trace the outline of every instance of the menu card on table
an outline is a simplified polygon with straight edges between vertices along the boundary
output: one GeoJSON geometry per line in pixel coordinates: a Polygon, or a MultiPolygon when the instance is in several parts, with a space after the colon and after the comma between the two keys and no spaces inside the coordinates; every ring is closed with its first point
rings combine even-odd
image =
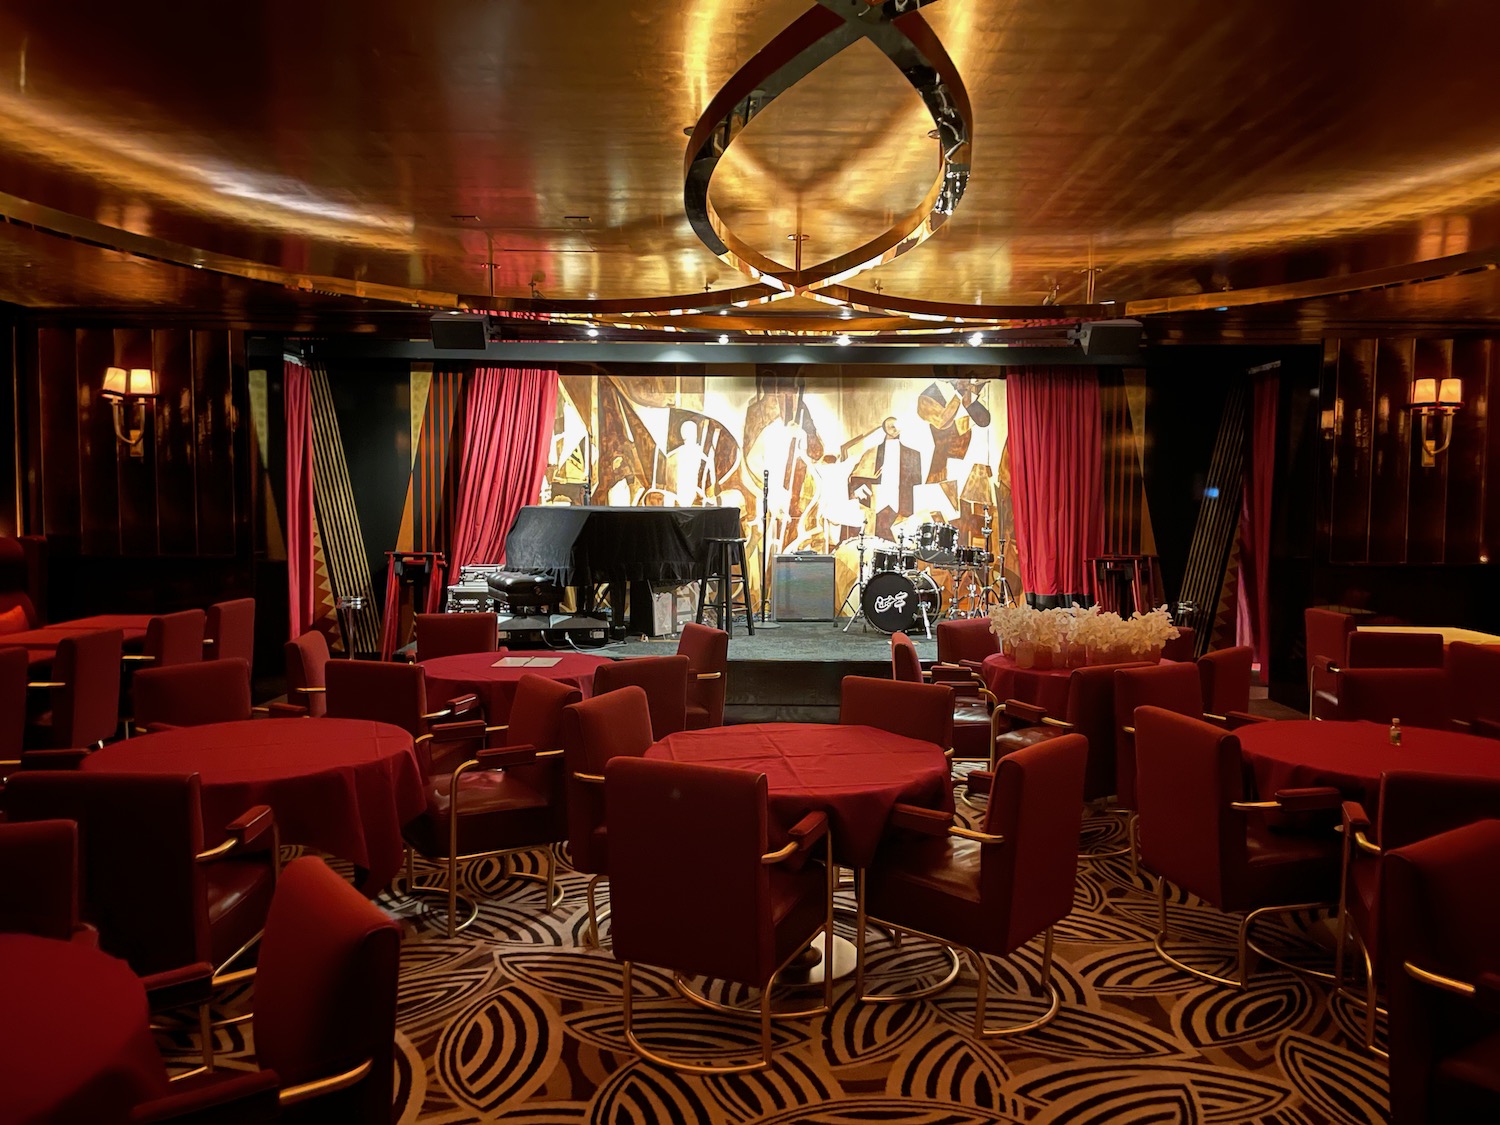
{"type": "Polygon", "coordinates": [[[531,667],[537,668],[552,667],[560,663],[560,657],[544,657],[507,656],[491,664],[493,667],[502,668],[531,667]]]}

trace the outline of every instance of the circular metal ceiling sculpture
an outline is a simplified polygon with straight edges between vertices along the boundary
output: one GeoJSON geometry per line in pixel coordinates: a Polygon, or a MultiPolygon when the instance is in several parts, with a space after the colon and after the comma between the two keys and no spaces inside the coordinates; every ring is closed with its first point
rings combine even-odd
{"type": "Polygon", "coordinates": [[[708,105],[691,132],[685,160],[684,199],[688,219],[701,241],[719,258],[766,288],[763,299],[802,294],[820,296],[818,291],[895,258],[921,244],[943,225],[962,199],[968,183],[974,124],[969,97],[955,65],[919,10],[935,0],[819,0],[817,5],[784,30],[728,80],[708,105]],[[939,168],[934,182],[919,205],[878,236],[840,256],[799,268],[775,261],[736,238],[716,212],[710,199],[711,180],[719,163],[737,136],[774,100],[846,48],[867,39],[889,59],[921,97],[933,121],[939,168]]]}

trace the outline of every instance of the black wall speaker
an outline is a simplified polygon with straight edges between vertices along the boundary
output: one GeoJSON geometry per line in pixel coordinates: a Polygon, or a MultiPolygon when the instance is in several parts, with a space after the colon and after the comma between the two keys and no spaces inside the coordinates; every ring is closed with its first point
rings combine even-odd
{"type": "Polygon", "coordinates": [[[1075,337],[1080,345],[1084,354],[1091,356],[1119,356],[1132,355],[1139,350],[1143,327],[1138,320],[1117,320],[1086,323],[1080,325],[1075,337]]]}
{"type": "Polygon", "coordinates": [[[433,316],[430,321],[431,339],[434,348],[461,350],[485,350],[488,340],[487,317],[482,314],[453,313],[444,313],[433,316]]]}

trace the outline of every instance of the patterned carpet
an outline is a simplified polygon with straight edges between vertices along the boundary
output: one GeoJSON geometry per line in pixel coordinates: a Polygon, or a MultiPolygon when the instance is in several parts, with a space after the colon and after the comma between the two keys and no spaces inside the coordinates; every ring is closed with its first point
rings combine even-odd
{"type": "MultiPolygon", "coordinates": [[[[982,1044],[969,1033],[975,991],[967,971],[950,990],[928,1000],[882,1005],[856,1005],[844,989],[827,1017],[776,1025],[777,1060],[769,1072],[722,1078],[687,1077],[638,1061],[622,1036],[620,967],[609,953],[584,948],[584,878],[572,872],[560,847],[564,901],[553,915],[542,912],[542,887],[510,877],[495,859],[472,863],[469,882],[484,898],[480,918],[454,940],[443,938],[438,918],[381,898],[406,929],[400,995],[397,1097],[402,1125],[501,1121],[515,1125],[706,1123],[829,1125],[870,1121],[932,1125],[1185,1125],[1378,1123],[1385,1121],[1385,1066],[1354,1049],[1360,1012],[1316,982],[1264,966],[1246,993],[1204,984],[1161,963],[1151,948],[1156,901],[1122,858],[1081,864],[1074,912],[1058,929],[1056,976],[1064,1005],[1052,1025],[1017,1038],[982,1044]]],[[[644,969],[636,977],[639,1034],[676,1052],[718,1062],[728,1051],[755,1052],[756,1024],[707,1013],[676,997],[668,975],[644,969]]],[[[1190,962],[1221,973],[1232,971],[1233,922],[1180,893],[1170,905],[1174,931],[1190,962]]],[[[947,964],[932,947],[909,939],[898,946],[872,928],[869,975],[886,991],[937,979],[947,964]]],[[[1016,1022],[1040,1013],[1040,1004],[1006,999],[1034,987],[1040,967],[1040,941],[1008,961],[991,960],[991,1020],[1016,1022]]],[[[1263,942],[1293,956],[1318,953],[1310,939],[1272,924],[1263,942]]],[[[1085,825],[1090,842],[1102,850],[1120,841],[1121,818],[1101,815],[1085,825]]],[[[247,1065],[246,1030],[238,1026],[219,1033],[227,1065],[247,1065]]],[[[841,891],[838,929],[852,938],[852,901],[841,891]]],[[[189,1064],[194,1048],[186,1028],[177,1044],[189,1064]]],[[[522,856],[521,870],[538,870],[539,855],[522,856]]]]}

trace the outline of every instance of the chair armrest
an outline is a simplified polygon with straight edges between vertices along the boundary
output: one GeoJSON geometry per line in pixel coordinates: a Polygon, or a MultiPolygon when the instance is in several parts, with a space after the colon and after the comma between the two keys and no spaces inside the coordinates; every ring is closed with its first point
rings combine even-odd
{"type": "Polygon", "coordinates": [[[723,672],[711,672],[707,673],[696,673],[694,678],[698,681],[711,681],[723,678],[723,672]]]}
{"type": "Polygon", "coordinates": [[[1230,807],[1239,811],[1277,811],[1293,813],[1338,809],[1343,795],[1334,787],[1310,787],[1279,790],[1272,801],[1247,801],[1231,802],[1230,807]]]}
{"type": "Polygon", "coordinates": [[[982,661],[976,661],[968,659],[961,659],[959,662],[960,665],[976,673],[982,672],[983,665],[982,661]]]}
{"type": "Polygon", "coordinates": [[[157,658],[146,654],[124,653],[121,657],[122,663],[154,663],[157,658]]]}
{"type": "Polygon", "coordinates": [[[199,1082],[172,1093],[137,1104],[128,1118],[130,1125],[157,1125],[174,1121],[180,1125],[200,1125],[229,1120],[245,1123],[276,1120],[280,1115],[278,1104],[279,1077],[274,1070],[240,1071],[216,1071],[213,1081],[199,1082]]]}
{"type": "Polygon", "coordinates": [[[1259,716],[1244,711],[1230,711],[1223,715],[1204,712],[1204,721],[1220,726],[1229,731],[1234,731],[1243,727],[1272,721],[1269,717],[1259,716]]]}
{"type": "Polygon", "coordinates": [[[770,865],[782,862],[798,854],[807,852],[821,839],[827,834],[828,826],[826,814],[821,812],[812,812],[803,817],[790,831],[791,842],[779,849],[761,856],[761,864],[770,865]]]}
{"type": "Polygon", "coordinates": [[[604,784],[605,780],[604,776],[595,774],[580,772],[574,772],[571,776],[576,780],[590,784],[596,784],[600,785],[604,784]]]}
{"type": "Polygon", "coordinates": [[[28,689],[56,689],[68,686],[67,682],[61,681],[32,681],[27,683],[28,689]]]}
{"type": "Polygon", "coordinates": [[[461,716],[467,715],[479,710],[479,698],[474,692],[450,698],[442,710],[424,714],[422,718],[429,721],[436,719],[447,718],[457,719],[461,716]]]}
{"type": "Polygon", "coordinates": [[[1341,668],[1330,658],[1326,656],[1314,656],[1312,663],[1313,672],[1328,672],[1336,675],[1341,672],[1341,668]]]}
{"type": "Polygon", "coordinates": [[[34,750],[23,750],[20,761],[21,769],[26,770],[36,769],[59,770],[78,769],[89,754],[88,750],[77,748],[53,750],[48,749],[34,750]]]}
{"type": "Polygon", "coordinates": [[[931,681],[936,682],[970,685],[976,682],[977,677],[969,670],[952,664],[934,664],[929,670],[931,681]]]}
{"type": "Polygon", "coordinates": [[[197,854],[196,859],[201,862],[213,860],[238,850],[245,850],[259,843],[264,836],[270,834],[274,837],[275,823],[274,814],[270,806],[260,805],[249,809],[225,828],[226,839],[218,845],[197,854]]]}
{"type": "Polygon", "coordinates": [[[1003,705],[1005,713],[1011,720],[1034,725],[1043,723],[1048,717],[1045,708],[1014,699],[1007,699],[1003,705]]]}
{"type": "Polygon", "coordinates": [[[482,740],[487,732],[483,720],[474,719],[447,723],[434,724],[429,729],[429,735],[434,742],[442,743],[475,739],[482,740]]]}
{"type": "MultiPolygon", "coordinates": [[[[482,749],[475,754],[474,759],[480,769],[500,769],[536,763],[541,755],[535,746],[526,745],[482,749]]],[[[554,754],[557,752],[541,752],[554,754]]]]}
{"type": "Polygon", "coordinates": [[[947,834],[954,837],[976,841],[983,845],[997,845],[1005,843],[1005,837],[998,835],[952,825],[947,831],[947,834]]]}
{"type": "Polygon", "coordinates": [[[268,705],[262,710],[271,718],[296,718],[309,717],[310,713],[308,708],[300,705],[282,702],[274,702],[268,705]]]}
{"type": "Polygon", "coordinates": [[[992,791],[995,776],[991,770],[971,770],[967,775],[967,786],[970,793],[977,794],[987,794],[992,791]]]}
{"type": "Polygon", "coordinates": [[[213,966],[207,962],[199,962],[141,977],[141,983],[147,994],[149,1006],[154,1010],[169,1009],[208,1002],[211,996],[213,985],[213,966]]]}
{"type": "Polygon", "coordinates": [[[892,810],[889,823],[892,827],[911,830],[932,836],[941,836],[946,834],[953,820],[953,814],[945,811],[902,803],[897,803],[892,810]]]}
{"type": "Polygon", "coordinates": [[[1478,990],[1474,984],[1432,972],[1408,961],[1402,965],[1408,975],[1421,982],[1452,994],[1471,998],[1475,996],[1478,990]]]}
{"type": "Polygon", "coordinates": [[[366,1058],[361,1064],[342,1073],[287,1087],[280,1091],[279,1101],[282,1108],[294,1105],[312,1098],[351,1088],[364,1078],[373,1068],[373,1059],[366,1058]]]}
{"type": "Polygon", "coordinates": [[[306,686],[308,687],[291,688],[287,691],[289,695],[293,693],[302,694],[313,694],[326,693],[327,690],[325,686],[306,686]]]}
{"type": "Polygon", "coordinates": [[[1344,801],[1341,806],[1342,829],[1351,845],[1368,854],[1378,856],[1383,854],[1382,849],[1368,837],[1372,824],[1362,805],[1354,801],[1344,801]]]}

